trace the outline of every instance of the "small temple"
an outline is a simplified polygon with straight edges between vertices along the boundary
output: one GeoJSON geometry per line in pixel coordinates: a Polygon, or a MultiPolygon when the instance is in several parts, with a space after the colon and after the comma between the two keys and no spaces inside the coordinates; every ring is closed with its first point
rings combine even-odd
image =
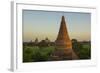
{"type": "Polygon", "coordinates": [[[63,15],[61,20],[59,32],[57,38],[55,42],[56,48],[56,53],[55,51],[54,56],[58,57],[58,61],[60,59],[68,59],[69,60],[74,59],[78,59],[78,57],[75,53],[72,48],[72,43],[69,36],[67,27],[65,26],[67,26],[65,21],[65,17],[63,15]]]}

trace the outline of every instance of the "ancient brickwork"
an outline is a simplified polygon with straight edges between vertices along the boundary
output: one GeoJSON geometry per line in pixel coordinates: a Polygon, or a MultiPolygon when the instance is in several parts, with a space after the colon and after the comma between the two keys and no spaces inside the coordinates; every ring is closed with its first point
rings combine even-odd
{"type": "Polygon", "coordinates": [[[58,35],[56,41],[55,42],[57,51],[56,49],[56,52],[53,54],[57,57],[62,58],[63,57],[67,59],[78,59],[77,55],[75,53],[72,48],[72,43],[69,37],[68,32],[68,28],[67,30],[65,19],[63,15],[62,17],[60,27],[58,35]],[[62,50],[63,50],[63,51],[62,52],[62,50]]]}

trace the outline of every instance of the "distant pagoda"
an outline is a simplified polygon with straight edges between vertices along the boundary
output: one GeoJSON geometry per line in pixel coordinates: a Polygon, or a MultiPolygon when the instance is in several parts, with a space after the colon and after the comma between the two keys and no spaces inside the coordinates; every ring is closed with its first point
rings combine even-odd
{"type": "Polygon", "coordinates": [[[55,56],[56,56],[60,57],[65,56],[66,59],[78,59],[77,55],[75,54],[72,48],[72,43],[69,37],[68,32],[66,25],[65,19],[63,15],[62,17],[59,31],[57,38],[55,42],[57,51],[55,52],[55,56]],[[63,52],[60,51],[63,50],[63,52]]]}

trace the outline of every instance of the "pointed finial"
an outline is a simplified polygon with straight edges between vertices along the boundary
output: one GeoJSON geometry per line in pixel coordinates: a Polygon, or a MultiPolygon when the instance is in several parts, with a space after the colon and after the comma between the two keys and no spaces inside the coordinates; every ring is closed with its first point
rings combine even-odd
{"type": "Polygon", "coordinates": [[[64,19],[64,16],[62,16],[62,19],[64,19]]]}

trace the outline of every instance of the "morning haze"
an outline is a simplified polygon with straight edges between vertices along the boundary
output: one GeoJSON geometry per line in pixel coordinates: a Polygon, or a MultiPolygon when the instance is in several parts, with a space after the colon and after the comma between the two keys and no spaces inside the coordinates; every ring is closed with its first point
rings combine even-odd
{"type": "Polygon", "coordinates": [[[39,41],[40,41],[46,38],[46,37],[50,39],[48,40],[54,41],[56,40],[60,26],[61,18],[63,14],[65,18],[65,19],[68,29],[69,35],[71,39],[76,39],[80,41],[90,41],[91,37],[91,15],[90,13],[86,13],[72,12],[57,12],[45,11],[41,11],[27,10],[23,10],[23,19],[22,17],[23,21],[23,41],[26,42],[32,40],[34,41],[37,37],[39,41]]]}

